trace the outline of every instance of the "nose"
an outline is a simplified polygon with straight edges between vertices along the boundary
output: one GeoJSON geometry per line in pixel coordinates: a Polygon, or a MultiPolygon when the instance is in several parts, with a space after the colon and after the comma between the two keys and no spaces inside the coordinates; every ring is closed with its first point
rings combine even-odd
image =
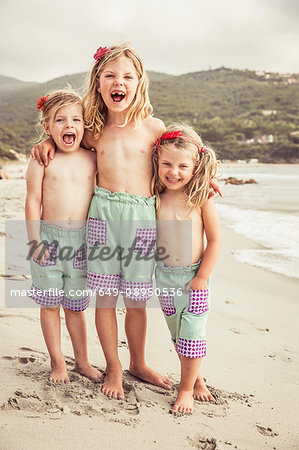
{"type": "Polygon", "coordinates": [[[65,124],[66,128],[72,128],[73,126],[72,120],[71,119],[67,119],[65,124]]]}
{"type": "Polygon", "coordinates": [[[177,175],[178,173],[178,168],[174,166],[172,167],[171,168],[171,174],[173,175],[177,175]]]}
{"type": "Polygon", "coordinates": [[[123,85],[123,81],[121,77],[115,77],[114,83],[116,84],[114,85],[123,85]]]}

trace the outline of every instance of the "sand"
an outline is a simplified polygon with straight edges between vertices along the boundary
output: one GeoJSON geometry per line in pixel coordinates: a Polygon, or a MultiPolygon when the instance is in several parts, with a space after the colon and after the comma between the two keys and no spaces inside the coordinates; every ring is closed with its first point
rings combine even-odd
{"type": "MultiPolygon", "coordinates": [[[[0,271],[1,294],[0,333],[1,383],[0,387],[1,449],[125,449],[263,449],[299,449],[298,416],[298,381],[299,365],[298,350],[299,282],[237,261],[233,256],[234,250],[255,247],[251,242],[228,229],[223,229],[223,245],[221,255],[213,275],[212,299],[213,303],[208,326],[208,355],[203,362],[202,371],[216,399],[215,405],[196,402],[193,416],[178,416],[170,413],[179,379],[179,365],[161,311],[156,308],[148,308],[147,361],[154,369],[169,375],[175,385],[172,393],[139,381],[127,372],[129,357],[123,325],[126,311],[118,308],[119,328],[119,351],[124,370],[125,401],[107,399],[101,392],[101,386],[90,381],[73,371],[72,349],[63,318],[62,336],[63,348],[69,369],[71,383],[67,385],[53,385],[48,382],[49,360],[40,329],[38,308],[17,309],[5,308],[4,287],[4,239],[2,222],[0,245],[2,257],[0,271]]],[[[5,180],[0,183],[1,209],[2,218],[22,218],[25,186],[23,180],[5,180]]],[[[94,326],[94,308],[87,310],[89,353],[91,363],[104,370],[104,358],[94,326]]]]}

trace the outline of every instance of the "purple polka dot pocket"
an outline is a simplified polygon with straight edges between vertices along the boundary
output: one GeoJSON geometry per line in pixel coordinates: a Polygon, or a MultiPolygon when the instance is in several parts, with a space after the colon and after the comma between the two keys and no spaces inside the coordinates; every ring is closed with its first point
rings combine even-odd
{"type": "Polygon", "coordinates": [[[107,235],[107,224],[105,220],[90,217],[88,220],[88,243],[91,245],[106,245],[107,235]]]}
{"type": "Polygon", "coordinates": [[[53,243],[47,245],[47,248],[50,256],[47,259],[45,256],[45,263],[42,263],[41,261],[34,258],[33,257],[33,261],[42,267],[44,267],[56,265],[57,255],[58,246],[57,244],[53,242],[53,243]]]}
{"type": "Polygon", "coordinates": [[[174,293],[172,292],[168,293],[164,293],[162,292],[158,297],[162,311],[164,312],[166,316],[170,316],[176,314],[176,309],[174,303],[174,293]]]}
{"type": "Polygon", "coordinates": [[[204,313],[209,310],[208,301],[209,291],[208,289],[204,289],[202,290],[190,290],[189,293],[189,301],[188,312],[199,315],[204,313]]]}

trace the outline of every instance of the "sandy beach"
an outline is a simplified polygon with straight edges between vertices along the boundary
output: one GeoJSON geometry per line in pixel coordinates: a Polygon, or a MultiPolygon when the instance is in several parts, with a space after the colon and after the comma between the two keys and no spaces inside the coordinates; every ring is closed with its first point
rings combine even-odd
{"type": "MultiPolygon", "coordinates": [[[[256,244],[228,228],[223,228],[223,244],[220,258],[213,274],[212,295],[212,308],[208,325],[208,355],[202,365],[202,372],[216,399],[215,405],[196,402],[192,417],[170,414],[179,378],[179,366],[161,310],[154,308],[148,308],[147,361],[154,369],[169,375],[174,385],[173,391],[169,392],[137,380],[127,372],[129,356],[124,330],[125,309],[119,308],[119,351],[124,370],[125,401],[107,399],[101,392],[101,386],[90,381],[73,371],[72,349],[63,318],[62,336],[63,348],[69,369],[71,383],[67,385],[53,385],[48,382],[49,366],[48,356],[40,328],[38,308],[15,309],[5,307],[4,283],[10,280],[5,278],[4,253],[5,238],[3,224],[4,219],[22,219],[25,194],[25,180],[0,180],[1,213],[2,219],[0,232],[1,264],[0,268],[1,308],[0,349],[2,382],[0,388],[1,448],[6,450],[63,449],[189,449],[299,449],[298,421],[299,367],[298,347],[299,281],[237,261],[232,254],[235,250],[255,248],[256,244]]],[[[100,369],[104,370],[104,358],[94,326],[94,308],[86,311],[90,362],[100,369]]]]}

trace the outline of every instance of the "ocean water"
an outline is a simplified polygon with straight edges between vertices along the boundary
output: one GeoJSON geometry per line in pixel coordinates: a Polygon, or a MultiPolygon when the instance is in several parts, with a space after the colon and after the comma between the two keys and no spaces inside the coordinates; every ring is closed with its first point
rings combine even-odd
{"type": "Polygon", "coordinates": [[[234,252],[234,256],[239,260],[246,263],[292,277],[299,278],[299,165],[246,165],[232,164],[223,166],[221,175],[221,179],[232,176],[241,179],[247,179],[254,178],[258,184],[232,185],[220,182],[223,193],[223,198],[216,201],[218,211],[222,225],[230,228],[257,244],[258,249],[241,249],[234,252]]]}

